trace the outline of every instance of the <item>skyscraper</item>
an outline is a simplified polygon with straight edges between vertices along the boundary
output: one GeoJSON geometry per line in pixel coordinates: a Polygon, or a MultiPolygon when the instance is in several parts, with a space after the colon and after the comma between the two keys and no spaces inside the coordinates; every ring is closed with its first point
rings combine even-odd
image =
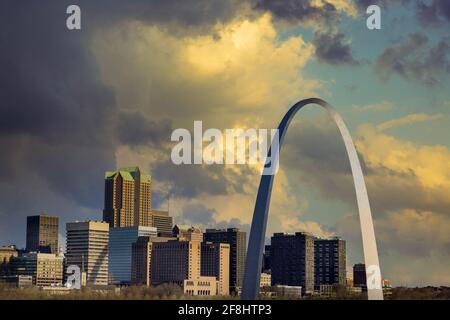
{"type": "Polygon", "coordinates": [[[155,227],[157,228],[158,236],[163,237],[171,237],[172,235],[173,223],[173,217],[169,216],[169,215],[168,211],[156,210],[152,210],[151,219],[151,226],[155,227]]]}
{"type": "Polygon", "coordinates": [[[201,250],[201,276],[212,276],[216,277],[218,284],[218,294],[224,296],[229,294],[229,276],[230,254],[230,245],[225,243],[214,243],[208,242],[202,243],[201,250]]]}
{"type": "Polygon", "coordinates": [[[166,242],[170,240],[175,240],[175,238],[157,237],[144,236],[140,236],[136,242],[132,246],[132,252],[131,279],[131,285],[142,285],[151,286],[151,271],[153,244],[157,242],[166,242]]]}
{"type": "Polygon", "coordinates": [[[105,194],[103,216],[103,220],[109,223],[111,227],[152,226],[151,215],[151,179],[150,175],[141,173],[138,167],[131,167],[129,168],[124,168],[114,171],[105,172],[105,194]]]}
{"type": "Polygon", "coordinates": [[[181,286],[185,285],[183,280],[200,278],[200,273],[201,261],[200,257],[201,253],[201,242],[197,241],[186,241],[172,240],[167,242],[157,242],[152,244],[151,278],[152,285],[156,285],[164,283],[175,283],[181,286]]]}
{"type": "Polygon", "coordinates": [[[313,292],[314,288],[314,237],[306,233],[300,232],[293,234],[275,233],[271,239],[271,249],[270,253],[271,259],[271,279],[272,285],[302,286],[302,292],[307,293],[313,292]]]}
{"type": "Polygon", "coordinates": [[[230,228],[226,229],[206,229],[204,236],[204,242],[221,243],[228,243],[230,246],[230,292],[237,292],[242,285],[245,264],[246,252],[246,233],[236,228],[230,228]]]}
{"type": "Polygon", "coordinates": [[[367,287],[366,274],[366,269],[365,264],[360,263],[353,265],[353,283],[354,287],[360,287],[364,289],[368,288],[367,287]]]}
{"type": "Polygon", "coordinates": [[[108,285],[108,253],[109,231],[109,227],[108,223],[99,221],[87,221],[85,222],[75,222],[66,224],[67,237],[66,240],[66,261],[68,266],[73,265],[79,266],[82,272],[86,273],[86,283],[89,285],[108,285]]]}
{"type": "Polygon", "coordinates": [[[55,254],[58,253],[58,230],[59,218],[55,216],[50,216],[44,213],[40,215],[32,216],[28,216],[27,219],[26,247],[26,251],[31,252],[51,253],[55,254]]]}
{"type": "Polygon", "coordinates": [[[156,228],[152,227],[138,226],[133,227],[126,227],[110,228],[109,233],[109,243],[108,247],[109,253],[109,262],[108,266],[110,283],[119,284],[131,284],[132,254],[132,244],[137,241],[139,237],[144,236],[153,237],[157,236],[156,228]]]}
{"type": "Polygon", "coordinates": [[[330,285],[337,284],[345,286],[346,284],[346,241],[336,238],[331,239],[315,239],[314,244],[314,264],[315,288],[319,289],[321,285],[330,285]]]}

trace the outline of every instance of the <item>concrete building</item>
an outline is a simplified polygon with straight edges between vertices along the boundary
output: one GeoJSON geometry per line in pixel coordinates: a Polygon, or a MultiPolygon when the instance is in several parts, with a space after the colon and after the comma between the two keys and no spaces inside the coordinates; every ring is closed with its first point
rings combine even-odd
{"type": "Polygon", "coordinates": [[[367,288],[366,275],[366,269],[365,264],[360,263],[353,265],[353,286],[356,287],[362,287],[360,288],[365,289],[367,288]]]}
{"type": "Polygon", "coordinates": [[[86,285],[108,285],[108,254],[109,232],[109,224],[101,221],[90,221],[84,222],[75,222],[66,224],[67,237],[66,238],[66,262],[67,266],[76,265],[80,267],[81,271],[86,274],[86,285]]]}
{"type": "Polygon", "coordinates": [[[156,210],[152,210],[151,219],[151,226],[152,226],[157,228],[158,236],[161,237],[170,237],[172,236],[173,228],[173,217],[169,216],[169,215],[168,211],[156,210]]]}
{"type": "Polygon", "coordinates": [[[314,239],[314,267],[315,289],[319,290],[321,285],[339,285],[346,286],[346,241],[338,238],[331,239],[314,239]]]}
{"type": "Polygon", "coordinates": [[[152,226],[151,215],[151,176],[140,172],[139,167],[132,167],[119,169],[115,171],[109,171],[105,173],[105,194],[103,216],[103,220],[109,223],[111,227],[152,226]]]}
{"type": "Polygon", "coordinates": [[[151,281],[152,285],[158,285],[164,283],[174,283],[180,286],[184,286],[184,280],[198,278],[201,274],[200,270],[201,266],[201,242],[197,241],[188,241],[173,240],[166,242],[159,242],[153,243],[152,248],[151,275],[151,281]]]}
{"type": "Polygon", "coordinates": [[[223,243],[215,243],[207,242],[201,244],[201,275],[204,276],[215,277],[218,283],[217,285],[218,295],[226,296],[229,295],[229,277],[230,255],[230,245],[223,243]]]}
{"type": "Polygon", "coordinates": [[[194,279],[188,279],[184,280],[183,286],[183,290],[184,294],[195,296],[214,296],[218,294],[218,286],[217,282],[216,277],[201,276],[194,279]]]}
{"type": "Polygon", "coordinates": [[[236,228],[229,228],[227,229],[206,229],[203,237],[205,242],[222,243],[228,243],[230,246],[230,292],[237,293],[242,286],[246,255],[246,233],[236,228]]]}
{"type": "Polygon", "coordinates": [[[203,240],[203,234],[200,228],[194,227],[196,226],[180,225],[175,225],[173,229],[173,236],[177,238],[181,241],[197,241],[202,242],[203,240]]]}
{"type": "Polygon", "coordinates": [[[176,240],[175,238],[159,237],[140,236],[136,242],[132,246],[132,255],[131,278],[131,285],[142,285],[151,286],[151,269],[152,253],[153,243],[158,242],[166,242],[170,240],[176,240]]]}
{"type": "Polygon", "coordinates": [[[262,288],[267,287],[271,287],[271,274],[269,273],[263,273],[265,272],[261,273],[260,282],[260,287],[262,288]]]}
{"type": "Polygon", "coordinates": [[[300,232],[293,234],[275,233],[271,239],[271,249],[270,253],[271,259],[271,282],[273,286],[277,285],[300,286],[304,289],[304,294],[313,293],[314,289],[314,237],[306,233],[300,232]]]}
{"type": "Polygon", "coordinates": [[[13,274],[19,276],[31,276],[34,285],[41,286],[62,285],[64,276],[64,257],[54,254],[38,253],[32,252],[34,253],[25,253],[20,256],[11,258],[11,266],[13,274]]]}
{"type": "Polygon", "coordinates": [[[299,286],[278,285],[274,286],[274,291],[277,295],[279,297],[300,298],[302,295],[302,288],[303,287],[299,286]]]}
{"type": "Polygon", "coordinates": [[[26,252],[34,252],[49,253],[58,254],[58,236],[59,218],[55,216],[50,216],[44,213],[40,215],[32,216],[27,217],[26,245],[26,252]]]}
{"type": "Polygon", "coordinates": [[[28,287],[33,285],[33,276],[23,275],[11,275],[7,276],[0,276],[0,283],[14,286],[19,288],[24,287],[28,287]]]}
{"type": "Polygon", "coordinates": [[[109,243],[108,247],[109,253],[108,267],[109,275],[109,282],[112,284],[120,284],[129,285],[131,284],[132,264],[132,246],[141,236],[156,237],[157,235],[157,231],[155,227],[136,226],[131,227],[122,227],[110,228],[109,233],[109,243]]]}
{"type": "Polygon", "coordinates": [[[12,257],[16,257],[18,256],[18,252],[16,249],[16,247],[11,245],[12,246],[1,246],[0,249],[0,276],[7,276],[11,275],[10,260],[12,257]]]}

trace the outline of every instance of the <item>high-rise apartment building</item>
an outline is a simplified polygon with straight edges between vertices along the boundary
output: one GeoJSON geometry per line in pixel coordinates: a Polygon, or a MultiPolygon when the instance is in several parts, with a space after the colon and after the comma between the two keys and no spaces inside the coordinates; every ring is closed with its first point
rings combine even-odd
{"type": "Polygon", "coordinates": [[[29,253],[30,252],[53,253],[54,254],[58,253],[58,230],[59,218],[55,216],[50,216],[44,213],[40,215],[32,216],[27,217],[26,249],[29,253]]]}
{"type": "Polygon", "coordinates": [[[108,254],[109,232],[109,224],[101,221],[87,221],[85,222],[75,222],[66,224],[67,237],[66,238],[66,262],[67,266],[76,265],[80,267],[81,271],[85,273],[87,285],[108,285],[108,254]]]}
{"type": "Polygon", "coordinates": [[[105,174],[105,194],[103,216],[103,220],[109,223],[111,227],[152,226],[151,215],[151,176],[140,172],[139,167],[129,167],[107,172],[105,174]]]}
{"type": "Polygon", "coordinates": [[[229,295],[229,277],[230,255],[230,245],[225,243],[218,243],[204,242],[201,246],[201,276],[211,276],[216,277],[218,285],[218,294],[224,296],[229,295]]]}
{"type": "Polygon", "coordinates": [[[117,284],[124,284],[128,285],[131,284],[132,264],[132,246],[141,236],[156,237],[157,235],[157,231],[155,227],[137,226],[132,227],[124,227],[110,228],[109,233],[109,243],[108,247],[109,251],[109,261],[108,266],[110,283],[117,284]]]}
{"type": "Polygon", "coordinates": [[[360,263],[353,265],[353,286],[356,287],[360,287],[364,289],[367,288],[366,273],[366,268],[365,264],[360,263]]]}
{"type": "Polygon", "coordinates": [[[11,269],[10,262],[11,258],[19,256],[18,255],[18,251],[17,251],[15,246],[1,246],[0,249],[0,276],[7,276],[11,275],[11,269]]]}
{"type": "Polygon", "coordinates": [[[151,273],[152,253],[153,243],[160,242],[166,242],[170,240],[175,240],[175,238],[160,237],[140,236],[136,242],[132,246],[132,254],[131,277],[131,285],[140,285],[151,286],[151,273]]]}
{"type": "Polygon", "coordinates": [[[184,225],[175,225],[173,229],[173,236],[177,238],[181,241],[197,241],[202,242],[203,240],[203,234],[200,228],[192,226],[184,225]]]}
{"type": "Polygon", "coordinates": [[[302,286],[302,292],[311,294],[314,290],[314,237],[306,233],[300,232],[293,234],[275,233],[271,239],[271,249],[270,253],[271,259],[271,279],[272,285],[302,286]]]}
{"type": "Polygon", "coordinates": [[[175,283],[181,286],[184,286],[184,280],[191,279],[195,279],[200,276],[201,258],[201,242],[197,241],[185,241],[174,240],[166,242],[157,242],[152,244],[151,279],[152,286],[164,283],[175,283]]]}
{"type": "Polygon", "coordinates": [[[236,228],[230,228],[226,229],[206,229],[204,236],[204,242],[223,243],[228,243],[230,246],[230,291],[236,293],[242,286],[245,265],[246,253],[246,233],[236,228]]]}
{"type": "Polygon", "coordinates": [[[170,237],[172,236],[173,226],[173,217],[169,216],[169,215],[168,211],[156,210],[152,209],[151,220],[151,226],[152,226],[157,228],[158,236],[161,237],[170,237]]]}
{"type": "Polygon", "coordinates": [[[314,244],[314,266],[315,288],[319,289],[321,285],[331,285],[338,284],[344,286],[346,285],[346,244],[345,240],[334,238],[332,239],[315,239],[314,244]]]}
{"type": "Polygon", "coordinates": [[[270,259],[270,245],[265,245],[262,262],[262,268],[261,272],[266,273],[270,273],[271,266],[270,259]]]}
{"type": "Polygon", "coordinates": [[[39,253],[34,252],[30,253],[25,253],[17,257],[12,257],[10,262],[13,274],[19,276],[31,276],[33,284],[37,286],[43,286],[62,285],[64,276],[64,257],[54,254],[39,253]]]}

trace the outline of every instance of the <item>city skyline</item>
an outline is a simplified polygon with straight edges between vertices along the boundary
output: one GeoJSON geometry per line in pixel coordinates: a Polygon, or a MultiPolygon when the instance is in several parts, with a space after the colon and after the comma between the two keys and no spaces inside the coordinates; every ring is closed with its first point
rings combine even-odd
{"type": "MultiPolygon", "coordinates": [[[[251,165],[174,165],[171,160],[171,135],[177,128],[191,128],[194,121],[202,121],[204,128],[272,129],[293,103],[309,97],[318,97],[332,104],[343,117],[353,138],[367,185],[377,243],[382,276],[391,279],[394,286],[450,285],[449,265],[450,221],[450,69],[449,8],[447,0],[300,0],[286,1],[252,0],[235,1],[207,0],[183,1],[182,7],[172,1],[114,1],[110,6],[102,1],[77,1],[81,10],[81,30],[68,29],[66,24],[68,3],[45,0],[24,4],[19,1],[7,0],[0,14],[0,30],[5,43],[0,53],[0,60],[5,62],[1,73],[0,114],[0,242],[25,247],[25,218],[43,211],[59,217],[60,245],[65,243],[63,225],[71,221],[101,220],[104,207],[105,172],[134,165],[151,175],[152,207],[168,211],[177,224],[216,228],[238,227],[248,233],[258,188],[259,168],[251,165]],[[381,7],[381,30],[367,28],[367,8],[372,3],[381,7]]],[[[323,111],[307,107],[300,118],[293,120],[273,189],[271,208],[267,226],[266,243],[274,232],[308,231],[325,238],[338,234],[347,241],[347,260],[349,265],[363,261],[362,241],[358,224],[358,212],[349,164],[336,128],[323,111]]],[[[159,213],[154,223],[170,224],[170,219],[159,213]]]]}

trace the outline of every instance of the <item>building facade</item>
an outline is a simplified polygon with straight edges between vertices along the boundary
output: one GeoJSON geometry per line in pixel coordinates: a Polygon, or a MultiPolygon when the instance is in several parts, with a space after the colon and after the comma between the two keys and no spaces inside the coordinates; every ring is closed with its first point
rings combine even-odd
{"type": "Polygon", "coordinates": [[[263,273],[265,272],[261,273],[260,282],[260,287],[263,288],[267,287],[271,287],[271,274],[269,273],[263,273]]]}
{"type": "Polygon", "coordinates": [[[346,286],[346,244],[345,240],[335,238],[333,239],[315,239],[314,244],[314,267],[315,289],[319,290],[321,285],[339,285],[346,286]]]}
{"type": "Polygon", "coordinates": [[[156,210],[152,210],[151,219],[151,226],[157,228],[158,236],[161,237],[170,237],[172,236],[173,228],[173,217],[169,216],[169,215],[168,211],[156,210]]]}
{"type": "Polygon", "coordinates": [[[300,286],[304,289],[304,293],[312,293],[314,290],[314,237],[306,233],[300,232],[293,234],[275,233],[271,239],[271,249],[270,253],[271,259],[271,281],[272,285],[296,286],[300,286]]]}
{"type": "Polygon", "coordinates": [[[177,238],[181,241],[197,241],[202,242],[203,240],[203,234],[200,228],[194,226],[182,225],[175,225],[173,229],[173,236],[177,238]]]}
{"type": "Polygon", "coordinates": [[[264,252],[263,251],[262,269],[261,271],[265,273],[271,272],[270,271],[271,267],[270,258],[270,245],[265,245],[264,252]]]}
{"type": "Polygon", "coordinates": [[[216,277],[201,276],[194,279],[188,279],[184,280],[183,286],[183,290],[184,294],[188,295],[197,296],[214,296],[218,294],[218,286],[217,282],[216,277]]]}
{"type": "Polygon", "coordinates": [[[203,276],[216,277],[217,281],[217,290],[219,295],[225,296],[229,295],[229,283],[230,249],[230,245],[225,243],[218,243],[204,242],[201,246],[201,275],[203,276]]]}
{"type": "Polygon", "coordinates": [[[183,286],[186,279],[197,279],[201,274],[200,270],[201,266],[201,242],[197,241],[188,241],[172,240],[167,242],[159,242],[153,243],[152,248],[151,273],[151,281],[152,285],[158,285],[164,283],[174,283],[183,286]]]}
{"type": "Polygon", "coordinates": [[[246,253],[246,233],[236,228],[229,228],[227,229],[206,229],[203,237],[205,242],[220,243],[226,243],[230,245],[230,269],[229,273],[230,279],[230,292],[237,293],[242,286],[245,265],[246,253]]]}
{"type": "Polygon", "coordinates": [[[122,227],[110,228],[109,233],[109,243],[108,247],[109,253],[109,261],[108,266],[110,283],[115,284],[123,284],[127,285],[131,284],[132,266],[132,246],[141,236],[156,237],[157,233],[156,228],[152,227],[138,226],[132,227],[122,227]]]}
{"type": "Polygon", "coordinates": [[[43,286],[62,285],[64,277],[64,257],[54,254],[39,253],[34,252],[30,253],[25,253],[20,256],[11,258],[11,266],[13,274],[19,276],[31,276],[34,285],[39,286],[43,286]]]}
{"type": "Polygon", "coordinates": [[[34,252],[49,253],[58,254],[58,236],[59,218],[55,216],[50,216],[44,213],[40,215],[32,216],[27,217],[26,245],[26,252],[34,252]]]}
{"type": "Polygon", "coordinates": [[[103,220],[109,223],[111,227],[152,226],[151,215],[151,176],[140,172],[139,167],[132,167],[119,169],[115,171],[109,171],[105,173],[105,194],[103,216],[103,220]]]}
{"type": "Polygon", "coordinates": [[[366,269],[365,264],[359,263],[360,264],[355,264],[353,267],[353,286],[356,287],[360,287],[364,289],[367,287],[366,274],[366,269]]]}
{"type": "Polygon", "coordinates": [[[0,249],[0,276],[8,276],[12,274],[11,269],[10,262],[11,258],[19,256],[18,255],[18,251],[17,251],[15,246],[1,246],[0,249]]]}
{"type": "Polygon", "coordinates": [[[131,285],[140,285],[151,286],[151,271],[152,255],[153,243],[160,242],[166,242],[170,240],[176,240],[175,238],[159,237],[140,236],[136,242],[132,246],[132,256],[131,279],[131,285]]]}
{"type": "Polygon", "coordinates": [[[77,265],[85,275],[87,285],[108,285],[108,254],[109,232],[109,224],[101,221],[87,221],[85,222],[75,222],[66,224],[66,262],[67,266],[73,265],[77,265]]]}

